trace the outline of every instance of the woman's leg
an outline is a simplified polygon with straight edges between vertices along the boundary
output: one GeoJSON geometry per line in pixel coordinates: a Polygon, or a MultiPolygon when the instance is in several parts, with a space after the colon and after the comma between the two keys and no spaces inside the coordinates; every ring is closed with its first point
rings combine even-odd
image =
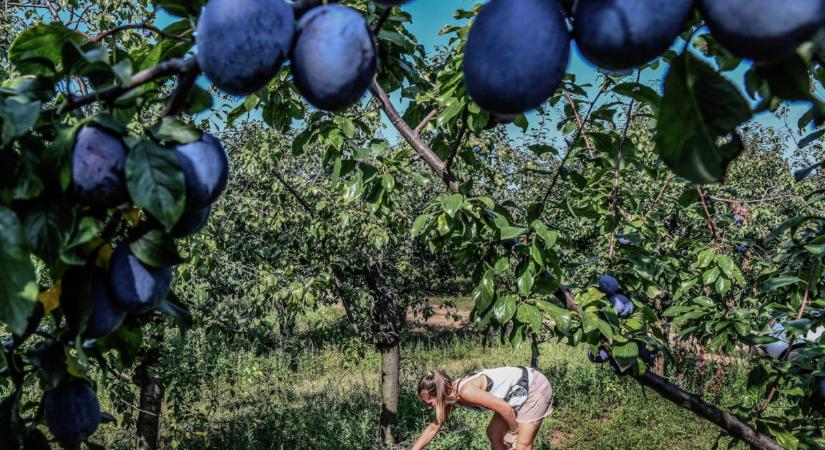
{"type": "Polygon", "coordinates": [[[516,446],[516,450],[532,450],[534,441],[541,426],[543,419],[542,419],[529,423],[519,423],[519,432],[517,436],[516,446]]]}
{"type": "Polygon", "coordinates": [[[491,444],[492,450],[507,450],[507,448],[503,442],[504,436],[508,430],[508,426],[501,414],[495,413],[487,428],[486,432],[491,444]]]}

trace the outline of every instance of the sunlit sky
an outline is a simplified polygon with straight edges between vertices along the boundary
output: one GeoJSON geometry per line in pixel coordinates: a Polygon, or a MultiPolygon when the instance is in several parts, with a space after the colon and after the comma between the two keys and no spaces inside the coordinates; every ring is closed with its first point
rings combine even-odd
{"type": "MultiPolygon", "coordinates": [[[[439,35],[439,31],[446,25],[463,23],[453,18],[454,11],[458,9],[470,9],[477,0],[414,0],[401,7],[412,15],[412,23],[407,26],[429,53],[434,52],[436,48],[447,44],[447,37],[439,35]]],[[[589,83],[595,87],[589,88],[595,93],[599,74],[596,69],[582,58],[574,44],[568,71],[575,74],[579,83],[589,83]]],[[[661,92],[661,81],[665,75],[666,66],[662,65],[657,71],[647,70],[643,72],[642,81],[661,92]]],[[[770,113],[762,113],[754,119],[764,125],[779,129],[786,134],[784,121],[779,120],[770,113]]],[[[791,113],[788,123],[795,124],[798,117],[810,107],[804,102],[791,105],[791,113]]],[[[743,64],[739,69],[725,75],[742,89],[742,75],[747,67],[743,64]]],[[[549,133],[550,144],[562,145],[561,136],[555,131],[555,127],[551,122],[549,133]]],[[[519,141],[523,135],[522,130],[510,124],[507,131],[511,137],[519,141]]],[[[161,12],[158,18],[161,26],[171,23],[172,19],[161,12]]],[[[394,141],[399,136],[388,126],[387,138],[394,141]]],[[[404,106],[397,94],[392,97],[402,111],[404,106]]],[[[794,141],[787,135],[787,145],[794,145],[794,141]]],[[[206,81],[201,79],[200,84],[206,85],[206,81]]],[[[628,81],[633,81],[629,75],[628,81]]],[[[533,114],[528,114],[529,120],[533,114]]],[[[532,120],[531,125],[536,123],[532,120]]]]}

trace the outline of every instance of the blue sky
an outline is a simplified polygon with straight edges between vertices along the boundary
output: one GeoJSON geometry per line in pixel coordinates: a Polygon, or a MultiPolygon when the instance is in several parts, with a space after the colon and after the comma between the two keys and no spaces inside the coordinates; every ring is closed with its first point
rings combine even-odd
{"type": "MultiPolygon", "coordinates": [[[[408,27],[415,35],[428,53],[434,51],[438,45],[447,45],[447,37],[439,35],[439,31],[446,25],[462,23],[453,18],[454,11],[458,9],[470,9],[478,0],[414,0],[401,7],[412,15],[412,22],[408,27]]],[[[576,75],[577,80],[581,83],[589,83],[595,85],[598,74],[597,69],[583,59],[574,44],[568,71],[576,75]]],[[[661,81],[665,76],[664,65],[657,71],[648,70],[643,73],[642,82],[652,86],[661,92],[661,81]]],[[[771,113],[762,113],[753,120],[774,128],[785,129],[784,122],[778,119],[771,113]]],[[[809,108],[805,102],[791,105],[791,114],[789,123],[794,124],[797,118],[809,108]]],[[[746,69],[744,65],[737,70],[727,75],[734,82],[741,87],[742,75],[746,69]]],[[[555,130],[554,124],[550,122],[550,144],[561,144],[559,135],[555,130]]],[[[512,125],[508,127],[508,134],[517,141],[524,135],[520,129],[512,125]]],[[[159,25],[163,25],[172,20],[162,12],[159,17],[159,25]]],[[[399,136],[388,126],[388,138],[395,140],[399,136]]],[[[399,104],[397,94],[393,97],[398,107],[403,110],[403,104],[399,104]]],[[[789,136],[787,140],[788,145],[794,145],[789,136]]],[[[199,83],[206,84],[204,79],[199,83]]]]}

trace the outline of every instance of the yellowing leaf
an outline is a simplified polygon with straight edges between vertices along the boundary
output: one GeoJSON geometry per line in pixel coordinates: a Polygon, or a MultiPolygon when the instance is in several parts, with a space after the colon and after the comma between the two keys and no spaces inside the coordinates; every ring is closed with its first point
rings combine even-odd
{"type": "Polygon", "coordinates": [[[45,315],[56,309],[60,306],[60,296],[62,288],[62,280],[58,280],[56,284],[51,288],[38,294],[38,301],[43,304],[45,315]]]}

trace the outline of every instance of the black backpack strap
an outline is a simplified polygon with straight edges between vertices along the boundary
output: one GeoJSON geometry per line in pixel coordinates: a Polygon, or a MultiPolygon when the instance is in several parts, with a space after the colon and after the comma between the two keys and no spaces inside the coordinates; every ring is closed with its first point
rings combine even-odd
{"type": "Polygon", "coordinates": [[[527,367],[523,366],[521,367],[522,371],[522,375],[519,380],[518,379],[517,385],[522,386],[525,390],[529,392],[529,371],[527,367]]]}

